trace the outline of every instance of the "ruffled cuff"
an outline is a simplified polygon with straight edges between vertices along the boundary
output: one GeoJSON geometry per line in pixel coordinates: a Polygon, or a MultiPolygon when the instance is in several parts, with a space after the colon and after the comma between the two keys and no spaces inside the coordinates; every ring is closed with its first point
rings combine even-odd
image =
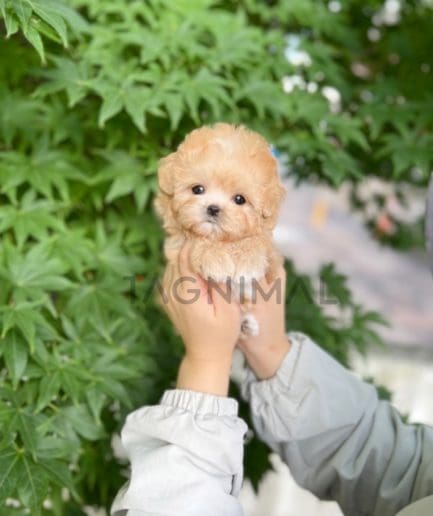
{"type": "Polygon", "coordinates": [[[160,401],[160,405],[168,407],[179,408],[189,411],[196,415],[209,414],[219,416],[237,416],[238,412],[238,403],[235,399],[226,397],[213,395],[189,390],[174,389],[165,391],[160,401]]]}

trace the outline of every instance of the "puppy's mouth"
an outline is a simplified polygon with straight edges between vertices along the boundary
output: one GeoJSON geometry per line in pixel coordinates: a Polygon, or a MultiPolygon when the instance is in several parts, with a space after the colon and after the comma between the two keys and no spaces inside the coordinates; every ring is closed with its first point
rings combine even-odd
{"type": "Polygon", "coordinates": [[[207,218],[200,224],[198,225],[200,226],[204,226],[208,228],[212,228],[215,231],[219,230],[220,231],[222,230],[221,226],[218,220],[211,218],[207,218]]]}
{"type": "Polygon", "coordinates": [[[219,235],[224,232],[219,221],[214,218],[210,217],[205,219],[201,222],[195,225],[194,229],[196,233],[202,236],[215,236],[219,235]]]}

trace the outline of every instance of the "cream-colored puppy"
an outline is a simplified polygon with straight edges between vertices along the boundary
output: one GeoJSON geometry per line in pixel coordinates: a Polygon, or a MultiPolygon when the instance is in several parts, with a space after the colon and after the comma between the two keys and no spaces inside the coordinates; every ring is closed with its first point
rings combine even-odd
{"type": "Polygon", "coordinates": [[[177,150],[161,160],[158,171],[159,192],[155,200],[155,207],[162,220],[167,236],[164,249],[168,262],[177,261],[180,248],[187,239],[191,242],[191,265],[193,270],[207,280],[221,283],[229,280],[234,294],[240,302],[244,312],[241,335],[256,335],[259,330],[256,320],[248,312],[256,282],[265,276],[271,281],[282,259],[272,242],[272,231],[275,226],[284,191],[277,172],[277,164],[265,139],[258,134],[242,126],[219,123],[212,126],[204,126],[189,133],[177,150]]]}

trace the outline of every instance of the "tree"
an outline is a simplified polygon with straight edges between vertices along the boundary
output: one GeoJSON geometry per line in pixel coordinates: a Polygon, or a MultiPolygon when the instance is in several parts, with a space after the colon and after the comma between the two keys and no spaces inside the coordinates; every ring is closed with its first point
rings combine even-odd
{"type": "MultiPolygon", "coordinates": [[[[433,111],[431,10],[427,2],[404,1],[392,20],[378,1],[294,1],[132,0],[68,0],[0,0],[5,37],[0,45],[0,233],[1,237],[0,260],[0,507],[0,514],[55,514],[63,516],[81,514],[84,503],[108,507],[124,478],[110,447],[111,434],[119,430],[127,412],[143,404],[156,402],[175,376],[182,348],[168,321],[153,302],[152,289],[162,267],[161,230],[152,208],[157,160],[172,150],[188,131],[200,124],[221,120],[243,123],[262,133],[280,151],[288,154],[290,173],[297,178],[324,181],[336,186],[350,180],[355,194],[359,180],[373,174],[400,184],[426,185],[431,162],[433,111]]],[[[307,332],[346,365],[350,347],[362,348],[380,340],[375,329],[381,317],[356,305],[341,275],[329,263],[320,271],[329,296],[336,296],[346,314],[345,321],[327,316],[317,297],[315,280],[299,275],[287,261],[290,328],[307,332]]],[[[246,450],[246,472],[255,485],[269,466],[266,447],[253,439],[246,450]]]]}

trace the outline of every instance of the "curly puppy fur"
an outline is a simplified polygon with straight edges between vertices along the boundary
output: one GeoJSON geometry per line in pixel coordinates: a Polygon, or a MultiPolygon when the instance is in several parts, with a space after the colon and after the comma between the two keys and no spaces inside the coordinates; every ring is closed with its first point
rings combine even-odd
{"type": "Polygon", "coordinates": [[[277,170],[277,164],[265,139],[258,134],[244,127],[219,122],[213,126],[205,126],[197,129],[188,134],[177,150],[160,161],[158,172],[159,191],[155,201],[155,208],[163,223],[167,236],[164,249],[168,263],[177,260],[179,251],[186,239],[191,241],[191,268],[206,279],[224,283],[229,277],[234,290],[246,309],[250,298],[252,281],[267,277],[268,281],[275,277],[275,273],[282,260],[272,242],[272,231],[276,223],[284,192],[277,170]]]}

